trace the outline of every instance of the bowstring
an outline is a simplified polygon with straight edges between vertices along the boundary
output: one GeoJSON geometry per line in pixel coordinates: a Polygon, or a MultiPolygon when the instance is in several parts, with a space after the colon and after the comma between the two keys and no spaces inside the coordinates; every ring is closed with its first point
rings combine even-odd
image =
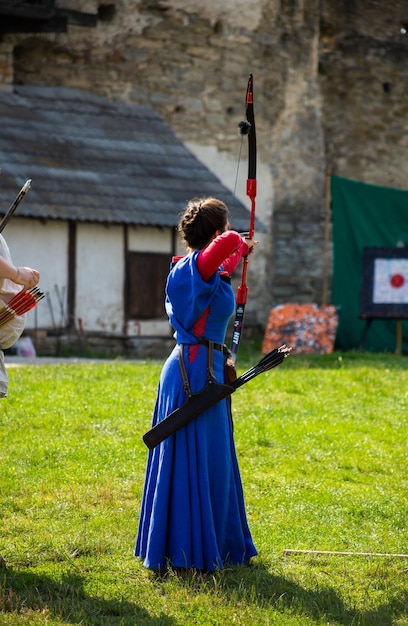
{"type": "Polygon", "coordinates": [[[241,159],[242,150],[244,135],[240,133],[241,139],[239,151],[237,166],[233,195],[236,197],[237,182],[238,180],[239,171],[241,159]]]}

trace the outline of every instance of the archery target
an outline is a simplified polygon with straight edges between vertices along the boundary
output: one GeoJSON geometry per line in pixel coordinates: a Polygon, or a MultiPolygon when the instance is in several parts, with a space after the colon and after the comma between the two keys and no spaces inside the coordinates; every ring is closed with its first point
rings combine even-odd
{"type": "Polygon", "coordinates": [[[373,303],[378,304],[382,303],[393,304],[408,304],[408,259],[401,258],[389,259],[377,258],[374,262],[373,289],[373,303]]]}

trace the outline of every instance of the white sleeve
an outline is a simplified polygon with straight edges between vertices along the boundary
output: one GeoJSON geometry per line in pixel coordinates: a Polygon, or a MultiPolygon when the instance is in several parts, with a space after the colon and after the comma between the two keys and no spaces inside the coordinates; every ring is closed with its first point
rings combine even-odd
{"type": "MultiPolygon", "coordinates": [[[[12,346],[19,338],[24,330],[26,319],[26,315],[21,316],[17,316],[2,326],[0,326],[0,349],[6,349],[12,346]]],[[[0,277],[0,312],[8,301],[22,289],[22,286],[16,284],[11,280],[0,277]]],[[[0,233],[0,255],[9,262],[12,262],[10,251],[6,241],[0,233]]]]}

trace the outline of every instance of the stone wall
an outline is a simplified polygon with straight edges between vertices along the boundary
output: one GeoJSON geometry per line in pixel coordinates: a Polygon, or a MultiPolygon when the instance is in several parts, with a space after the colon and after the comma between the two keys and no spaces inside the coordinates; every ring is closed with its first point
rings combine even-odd
{"type": "MultiPolygon", "coordinates": [[[[222,0],[103,0],[60,0],[59,5],[98,13],[97,28],[70,26],[67,33],[5,36],[0,45],[0,83],[20,82],[30,84],[59,85],[89,90],[110,99],[152,106],[172,127],[180,138],[233,189],[238,151],[237,125],[243,115],[246,82],[249,72],[254,73],[258,156],[258,213],[268,229],[249,269],[250,298],[247,309],[254,323],[265,324],[271,306],[283,302],[321,302],[324,282],[325,224],[324,189],[326,166],[337,175],[382,185],[407,188],[405,157],[408,148],[407,117],[408,48],[406,0],[367,0],[222,0]]],[[[241,173],[238,196],[246,197],[241,173]]]]}
{"type": "Polygon", "coordinates": [[[324,105],[324,132],[334,172],[342,176],[359,179],[365,182],[404,189],[408,188],[406,161],[408,152],[408,18],[407,5],[402,0],[390,3],[370,0],[356,2],[352,12],[346,8],[348,3],[344,1],[333,11],[333,3],[327,0],[323,5],[321,23],[319,83],[324,105]]]}

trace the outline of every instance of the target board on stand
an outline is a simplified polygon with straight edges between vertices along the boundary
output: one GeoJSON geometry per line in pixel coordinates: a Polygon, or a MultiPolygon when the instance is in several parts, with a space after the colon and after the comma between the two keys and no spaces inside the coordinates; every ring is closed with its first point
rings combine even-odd
{"type": "Polygon", "coordinates": [[[408,318],[408,248],[402,247],[364,247],[363,252],[363,265],[360,307],[360,317],[369,318],[392,318],[397,319],[408,318]]]}

